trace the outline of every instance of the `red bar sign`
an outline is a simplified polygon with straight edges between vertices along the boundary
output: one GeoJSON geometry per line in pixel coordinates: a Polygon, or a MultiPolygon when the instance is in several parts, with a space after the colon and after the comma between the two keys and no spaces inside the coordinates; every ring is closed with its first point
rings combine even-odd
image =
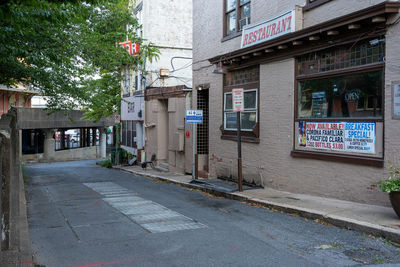
{"type": "Polygon", "coordinates": [[[233,109],[235,112],[239,112],[244,111],[244,97],[243,88],[239,88],[237,89],[232,89],[232,103],[233,109]]]}
{"type": "Polygon", "coordinates": [[[139,44],[138,44],[134,42],[128,41],[124,41],[126,42],[120,42],[119,44],[122,48],[126,49],[129,54],[133,56],[139,54],[139,44]]]}

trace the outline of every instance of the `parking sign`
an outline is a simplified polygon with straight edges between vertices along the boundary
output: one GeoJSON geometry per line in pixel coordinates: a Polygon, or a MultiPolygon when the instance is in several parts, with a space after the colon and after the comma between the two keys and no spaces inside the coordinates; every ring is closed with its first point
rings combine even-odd
{"type": "Polygon", "coordinates": [[[245,111],[244,110],[244,96],[243,89],[241,88],[239,89],[232,89],[232,102],[233,110],[237,112],[245,111]]]}
{"type": "Polygon", "coordinates": [[[203,121],[203,111],[201,110],[187,110],[186,113],[186,122],[189,123],[202,123],[203,121]]]}

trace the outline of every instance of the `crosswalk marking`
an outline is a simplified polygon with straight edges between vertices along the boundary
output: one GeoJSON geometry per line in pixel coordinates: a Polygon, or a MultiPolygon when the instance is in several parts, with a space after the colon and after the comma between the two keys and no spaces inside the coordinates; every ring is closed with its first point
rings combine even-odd
{"type": "Polygon", "coordinates": [[[147,230],[152,233],[159,233],[172,231],[196,229],[207,227],[205,225],[197,222],[177,212],[171,210],[155,202],[140,197],[134,192],[132,192],[127,189],[112,182],[97,182],[95,183],[84,183],[84,185],[104,196],[103,200],[116,209],[127,216],[147,230]]]}

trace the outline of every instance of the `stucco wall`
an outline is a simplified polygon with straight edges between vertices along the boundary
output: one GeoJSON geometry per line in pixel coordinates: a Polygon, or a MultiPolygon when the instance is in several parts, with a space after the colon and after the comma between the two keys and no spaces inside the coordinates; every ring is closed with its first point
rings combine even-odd
{"type": "Polygon", "coordinates": [[[191,67],[192,57],[192,50],[186,49],[182,49],[160,48],[160,58],[152,62],[153,63],[148,62],[146,69],[150,70],[146,77],[146,85],[153,87],[164,87],[180,85],[185,85],[189,88],[193,87],[192,86],[192,71],[191,67]],[[164,77],[160,76],[160,69],[166,69],[170,71],[169,77],[164,77]]]}
{"type": "Polygon", "coordinates": [[[185,172],[185,156],[184,135],[185,127],[184,122],[186,107],[186,99],[182,97],[180,98],[158,99],[154,99],[146,102],[147,109],[146,116],[146,123],[147,127],[146,132],[146,148],[147,160],[150,160],[152,154],[156,154],[158,162],[167,162],[171,171],[183,173],[185,172]]]}
{"type": "MultiPolygon", "coordinates": [[[[260,65],[260,144],[243,143],[242,149],[244,166],[243,173],[246,180],[274,188],[297,193],[302,193],[380,205],[390,205],[386,194],[371,186],[387,174],[384,168],[309,159],[294,158],[289,155],[293,147],[294,81],[294,58],[286,60],[260,65]]],[[[222,75],[212,74],[213,67],[203,60],[240,48],[240,36],[228,41],[222,42],[222,5],[216,5],[208,1],[196,0],[194,4],[194,60],[193,75],[194,85],[210,83],[209,98],[210,119],[209,136],[209,150],[210,176],[236,176],[236,168],[237,147],[236,142],[221,139],[220,125],[222,124],[222,75]]],[[[400,34],[400,25],[390,26],[386,38],[385,99],[385,134],[384,138],[385,154],[385,167],[394,162],[400,163],[400,120],[392,120],[392,81],[400,81],[400,34]]],[[[304,26],[308,27],[336,17],[341,16],[383,1],[334,0],[315,9],[304,12],[304,26]]],[[[266,18],[280,12],[293,8],[295,4],[301,5],[306,1],[272,1],[252,0],[252,22],[266,18]]]]}
{"type": "Polygon", "coordinates": [[[192,42],[191,38],[192,32],[191,22],[192,16],[192,0],[143,0],[143,38],[149,40],[157,45],[164,46],[169,46],[192,47],[192,42]]]}
{"type": "Polygon", "coordinates": [[[172,86],[184,84],[191,88],[192,80],[192,75],[190,66],[192,54],[192,0],[143,0],[142,20],[143,26],[143,38],[151,42],[160,49],[160,58],[151,62],[147,62],[146,68],[149,72],[146,83],[153,87],[172,86]],[[171,70],[170,77],[164,78],[160,77],[159,72],[161,68],[171,70]],[[174,57],[184,57],[187,59],[172,59],[174,57]],[[181,70],[172,72],[174,69],[179,69],[181,70]]]}

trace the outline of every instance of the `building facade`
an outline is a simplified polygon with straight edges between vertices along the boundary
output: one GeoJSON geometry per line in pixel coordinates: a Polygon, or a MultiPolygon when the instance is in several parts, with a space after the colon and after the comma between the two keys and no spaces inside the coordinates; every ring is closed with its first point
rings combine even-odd
{"type": "Polygon", "coordinates": [[[386,176],[388,166],[400,163],[400,88],[400,46],[399,1],[313,0],[266,1],[260,0],[225,0],[216,5],[214,1],[194,1],[193,40],[193,79],[194,89],[193,106],[203,105],[202,99],[208,99],[205,109],[210,113],[203,138],[197,142],[209,144],[199,160],[199,170],[208,171],[210,176],[217,176],[237,178],[237,137],[236,114],[232,106],[232,89],[244,88],[244,110],[241,114],[243,177],[246,182],[281,190],[380,205],[388,205],[387,196],[376,188],[375,184],[386,176]]]}
{"type": "Polygon", "coordinates": [[[29,87],[23,87],[22,85],[18,85],[14,87],[7,87],[9,86],[0,85],[0,116],[8,112],[11,107],[31,107],[31,100],[33,96],[38,95],[38,92],[29,89],[29,87]]]}
{"type": "Polygon", "coordinates": [[[190,102],[192,82],[192,73],[191,69],[192,59],[192,0],[184,0],[164,1],[160,0],[145,0],[132,2],[134,13],[141,27],[136,33],[161,51],[158,59],[151,62],[147,61],[142,71],[135,73],[127,68],[124,70],[126,74],[122,84],[124,100],[121,104],[122,136],[122,148],[138,156],[139,161],[148,161],[154,158],[158,164],[163,163],[164,167],[174,171],[185,172],[185,153],[184,149],[185,111],[190,102]]]}

